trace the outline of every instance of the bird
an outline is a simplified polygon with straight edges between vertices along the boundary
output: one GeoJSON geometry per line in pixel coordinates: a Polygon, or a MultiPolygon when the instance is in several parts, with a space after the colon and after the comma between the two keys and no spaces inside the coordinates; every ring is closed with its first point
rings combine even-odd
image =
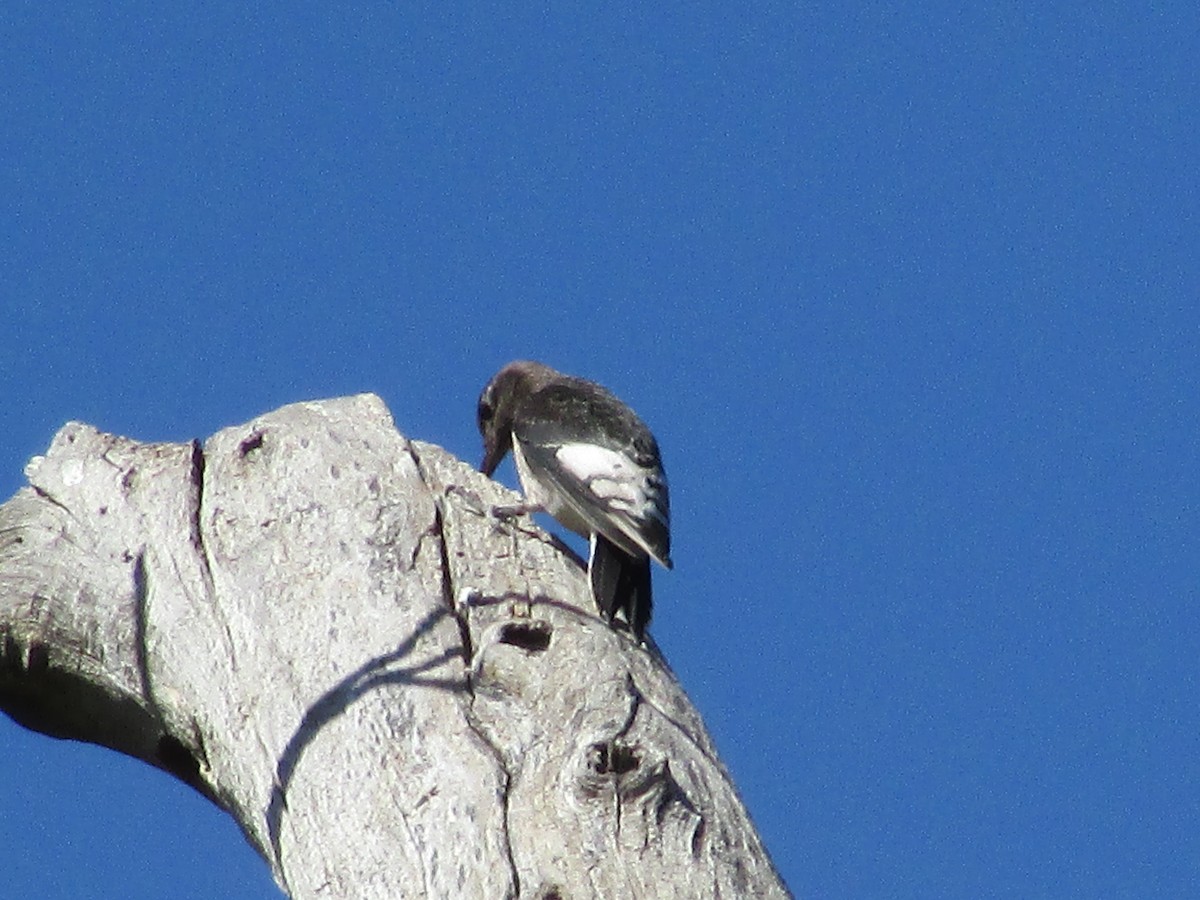
{"type": "Polygon", "coordinates": [[[650,560],[672,570],[668,484],[656,438],[637,414],[606,388],[591,381],[561,373],[539,362],[519,359],[504,366],[492,378],[479,396],[477,417],[485,451],[480,470],[489,477],[511,449],[525,498],[523,505],[502,510],[509,515],[545,511],[566,528],[589,540],[588,574],[593,598],[611,626],[619,614],[639,641],[643,643],[652,608],[650,560]]]}

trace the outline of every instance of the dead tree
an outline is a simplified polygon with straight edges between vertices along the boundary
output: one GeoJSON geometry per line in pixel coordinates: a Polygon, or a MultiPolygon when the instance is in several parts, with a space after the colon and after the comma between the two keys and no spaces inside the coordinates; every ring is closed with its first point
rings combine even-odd
{"type": "Polygon", "coordinates": [[[19,723],[49,735],[101,744],[160,767],[186,782],[232,815],[292,898],[734,898],[787,896],[698,715],[659,654],[599,619],[577,558],[526,519],[498,521],[489,510],[513,495],[435,446],[404,439],[377,396],[361,396],[290,406],[193,444],[145,444],[71,422],[25,470],[30,483],[0,508],[0,707],[19,723]]]}

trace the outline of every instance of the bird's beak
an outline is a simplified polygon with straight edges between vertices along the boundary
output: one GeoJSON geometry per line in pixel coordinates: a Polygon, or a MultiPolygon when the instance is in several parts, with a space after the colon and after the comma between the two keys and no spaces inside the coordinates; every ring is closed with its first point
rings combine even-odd
{"type": "Polygon", "coordinates": [[[498,466],[508,449],[496,434],[485,436],[484,441],[485,454],[479,469],[482,473],[490,477],[498,466]]]}

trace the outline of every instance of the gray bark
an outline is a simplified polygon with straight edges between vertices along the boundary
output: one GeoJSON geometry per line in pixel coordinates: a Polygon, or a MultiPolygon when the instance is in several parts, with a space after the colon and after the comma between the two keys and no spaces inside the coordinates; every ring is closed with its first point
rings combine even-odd
{"type": "Polygon", "coordinates": [[[377,396],[361,396],[289,406],[194,444],[140,444],[71,422],[25,470],[30,483],[0,508],[0,708],[30,729],[111,747],[175,774],[230,813],[293,898],[726,898],[787,896],[694,708],[653,646],[643,648],[599,619],[578,559],[526,519],[501,522],[488,514],[492,505],[515,502],[514,495],[436,447],[403,438],[377,396]]]}

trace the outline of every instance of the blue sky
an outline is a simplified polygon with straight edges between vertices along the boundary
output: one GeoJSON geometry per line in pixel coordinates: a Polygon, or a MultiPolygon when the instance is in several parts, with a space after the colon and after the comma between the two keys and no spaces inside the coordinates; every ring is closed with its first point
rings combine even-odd
{"type": "MultiPolygon", "coordinates": [[[[372,390],[385,397],[402,431],[478,462],[473,406],[482,383],[509,358],[532,357],[605,383],[639,410],[658,435],[671,481],[676,571],[656,573],[655,637],[709,726],[779,869],[798,897],[1187,896],[1200,884],[1198,433],[1200,313],[1200,13],[1192,3],[854,5],[818,4],[543,5],[526,11],[431,4],[62,3],[8,3],[0,20],[0,495],[21,487],[23,464],[70,418],[143,440],[190,440],[292,401],[372,390]]],[[[29,734],[0,721],[0,863],[9,892],[46,898],[275,897],[269,876],[231,821],[169,777],[109,752],[29,734]]]]}

